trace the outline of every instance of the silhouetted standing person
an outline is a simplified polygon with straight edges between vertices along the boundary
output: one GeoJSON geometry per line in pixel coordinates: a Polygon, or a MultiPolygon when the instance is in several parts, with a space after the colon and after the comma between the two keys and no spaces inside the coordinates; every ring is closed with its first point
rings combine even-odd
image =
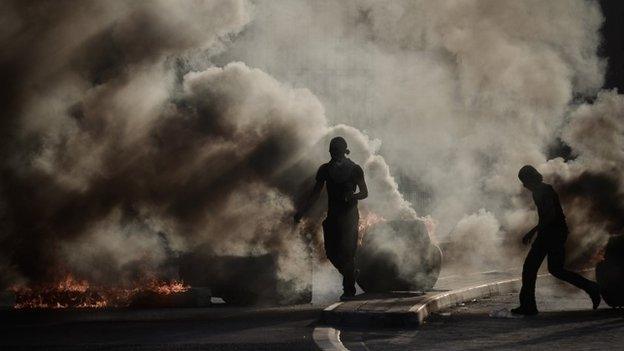
{"type": "Polygon", "coordinates": [[[535,286],[537,273],[542,262],[547,256],[548,270],[553,276],[569,283],[587,292],[592,300],[593,308],[597,308],[601,301],[598,285],[576,273],[564,269],[565,253],[564,245],[568,234],[568,230],[564,214],[557,194],[551,185],[543,183],[542,175],[532,166],[526,165],[520,169],[518,176],[524,186],[532,192],[534,202],[537,208],[539,219],[538,224],[525,235],[522,240],[526,246],[537,232],[537,236],[524,262],[522,276],[522,287],[520,293],[520,307],[511,310],[512,313],[526,315],[534,315],[538,313],[535,300],[535,286]]]}
{"type": "Polygon", "coordinates": [[[341,137],[335,137],[330,142],[329,150],[331,157],[330,161],[320,166],[316,175],[316,182],[309,198],[300,210],[295,214],[294,218],[297,223],[305,213],[318,198],[325,183],[327,185],[328,201],[327,217],[323,222],[324,246],[327,257],[343,276],[343,294],[340,300],[345,300],[355,296],[356,291],[355,284],[355,269],[354,262],[357,246],[359,214],[356,201],[364,199],[368,196],[368,192],[362,168],[345,156],[349,153],[345,139],[341,137]],[[355,192],[358,187],[360,192],[355,192]]]}

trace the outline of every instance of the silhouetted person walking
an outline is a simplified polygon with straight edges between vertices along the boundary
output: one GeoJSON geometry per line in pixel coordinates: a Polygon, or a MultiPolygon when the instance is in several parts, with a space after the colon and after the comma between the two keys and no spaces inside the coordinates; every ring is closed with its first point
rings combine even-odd
{"type": "Polygon", "coordinates": [[[538,269],[546,256],[547,258],[549,272],[555,277],[582,289],[589,294],[593,304],[593,309],[597,308],[601,301],[598,285],[576,273],[564,269],[565,253],[564,245],[568,234],[568,230],[564,214],[557,194],[551,185],[543,183],[542,175],[532,166],[526,165],[520,169],[518,176],[524,186],[532,192],[534,202],[537,208],[539,219],[538,224],[525,235],[522,240],[526,246],[537,232],[537,236],[524,262],[522,276],[522,287],[520,293],[520,307],[511,310],[512,313],[524,315],[534,315],[538,313],[535,300],[535,286],[538,269]]]}
{"type": "Polygon", "coordinates": [[[356,201],[364,199],[368,196],[368,192],[362,168],[345,156],[349,153],[345,139],[341,137],[335,137],[330,142],[329,150],[331,157],[330,161],[320,166],[316,175],[316,182],[310,196],[304,205],[294,216],[295,222],[299,222],[301,218],[318,198],[325,183],[327,185],[328,201],[327,217],[323,222],[324,246],[327,257],[343,276],[343,294],[340,300],[346,300],[354,296],[356,292],[355,283],[355,271],[354,260],[357,247],[359,214],[356,201]],[[355,193],[357,187],[359,192],[355,193]]]}

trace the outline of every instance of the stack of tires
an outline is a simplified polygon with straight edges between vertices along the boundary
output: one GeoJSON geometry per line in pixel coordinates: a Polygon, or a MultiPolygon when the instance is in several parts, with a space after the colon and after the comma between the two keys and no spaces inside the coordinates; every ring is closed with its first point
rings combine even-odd
{"type": "Polygon", "coordinates": [[[442,254],[439,248],[431,242],[427,229],[422,221],[414,220],[401,220],[381,222],[367,229],[364,235],[356,257],[356,266],[359,270],[357,281],[358,285],[366,292],[413,291],[426,291],[431,289],[437,281],[442,261],[442,254]]]}
{"type": "Polygon", "coordinates": [[[601,294],[605,302],[612,307],[624,307],[624,235],[620,235],[611,237],[605,249],[604,259],[596,266],[596,278],[601,290],[601,294]]]}

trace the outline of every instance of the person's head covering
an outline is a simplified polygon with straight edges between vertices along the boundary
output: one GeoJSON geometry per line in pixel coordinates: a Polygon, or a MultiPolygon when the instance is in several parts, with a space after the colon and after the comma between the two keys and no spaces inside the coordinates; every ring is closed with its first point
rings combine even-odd
{"type": "Polygon", "coordinates": [[[346,140],[342,137],[338,136],[331,139],[330,144],[330,150],[335,150],[341,152],[345,154],[349,154],[351,150],[348,150],[348,148],[346,140]]]}
{"type": "Polygon", "coordinates": [[[524,183],[539,183],[543,181],[543,177],[533,166],[529,165],[524,165],[520,170],[518,174],[518,178],[524,183]]]}

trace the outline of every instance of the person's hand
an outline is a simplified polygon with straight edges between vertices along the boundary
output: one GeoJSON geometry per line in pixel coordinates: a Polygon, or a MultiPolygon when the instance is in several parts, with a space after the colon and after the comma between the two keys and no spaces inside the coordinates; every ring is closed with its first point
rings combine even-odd
{"type": "Polygon", "coordinates": [[[344,198],[345,198],[345,202],[349,203],[357,199],[354,193],[350,192],[346,192],[344,198]]]}

